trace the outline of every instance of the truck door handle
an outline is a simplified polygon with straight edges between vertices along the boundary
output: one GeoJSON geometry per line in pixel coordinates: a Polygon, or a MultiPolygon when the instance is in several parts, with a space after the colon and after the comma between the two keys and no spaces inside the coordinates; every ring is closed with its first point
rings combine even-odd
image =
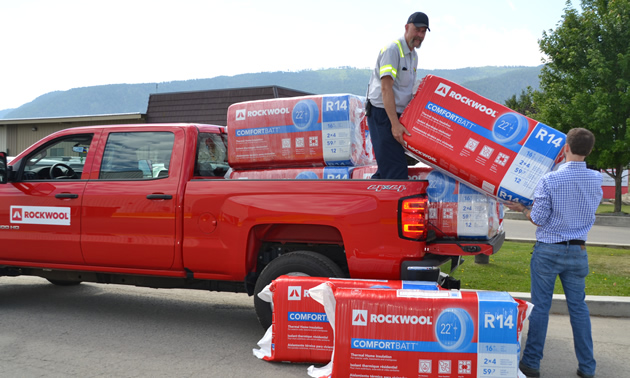
{"type": "Polygon", "coordinates": [[[164,194],[150,194],[146,196],[147,199],[154,200],[162,199],[163,200],[168,200],[172,199],[172,195],[164,194]]]}
{"type": "Polygon", "coordinates": [[[78,194],[68,193],[60,193],[55,195],[55,198],[62,199],[75,199],[79,197],[79,195],[78,194]]]}

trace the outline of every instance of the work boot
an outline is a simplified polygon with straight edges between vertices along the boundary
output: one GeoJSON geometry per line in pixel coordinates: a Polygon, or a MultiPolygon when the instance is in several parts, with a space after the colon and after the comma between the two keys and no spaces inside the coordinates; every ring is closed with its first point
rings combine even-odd
{"type": "Polygon", "coordinates": [[[578,369],[577,371],[577,375],[580,377],[585,378],[593,378],[596,376],[593,374],[588,374],[584,373],[578,369]]]}
{"type": "MultiPolygon", "coordinates": [[[[525,365],[521,362],[519,364],[519,369],[526,377],[531,378],[536,378],[540,377],[540,371],[537,369],[531,368],[525,365]]],[[[578,371],[578,376],[581,372],[578,371]]]]}

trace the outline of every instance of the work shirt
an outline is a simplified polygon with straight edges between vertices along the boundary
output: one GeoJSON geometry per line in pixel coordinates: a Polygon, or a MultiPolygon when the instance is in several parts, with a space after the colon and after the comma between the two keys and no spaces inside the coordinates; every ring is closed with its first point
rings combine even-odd
{"type": "Polygon", "coordinates": [[[545,243],[553,243],[571,240],[582,240],[586,241],[588,233],[595,221],[595,213],[603,196],[601,173],[587,168],[585,162],[576,162],[572,161],[561,165],[558,170],[547,173],[542,177],[537,186],[534,195],[534,203],[530,215],[533,222],[539,226],[536,231],[536,240],[545,243]]]}
{"type": "Polygon", "coordinates": [[[413,95],[413,87],[416,80],[416,74],[418,62],[418,57],[415,49],[411,51],[403,36],[382,49],[378,56],[375,68],[371,75],[368,90],[368,97],[372,105],[380,108],[384,108],[381,85],[381,78],[385,76],[390,76],[394,78],[393,91],[395,98],[397,113],[401,114],[411,100],[413,95]]]}

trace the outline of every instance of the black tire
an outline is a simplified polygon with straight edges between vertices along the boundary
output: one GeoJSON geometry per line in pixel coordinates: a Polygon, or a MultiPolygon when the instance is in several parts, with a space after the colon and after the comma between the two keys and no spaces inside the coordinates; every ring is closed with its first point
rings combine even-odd
{"type": "Polygon", "coordinates": [[[262,300],[258,297],[258,293],[264,289],[273,280],[282,275],[297,275],[317,277],[344,277],[344,274],[340,267],[327,257],[318,253],[307,251],[297,251],[282,255],[270,262],[262,271],[256,282],[254,293],[254,303],[257,316],[260,323],[265,330],[272,324],[272,311],[271,304],[262,300]]]}
{"type": "Polygon", "coordinates": [[[49,282],[55,285],[60,286],[75,286],[81,284],[82,281],[76,280],[65,280],[51,279],[47,279],[49,282]]]}

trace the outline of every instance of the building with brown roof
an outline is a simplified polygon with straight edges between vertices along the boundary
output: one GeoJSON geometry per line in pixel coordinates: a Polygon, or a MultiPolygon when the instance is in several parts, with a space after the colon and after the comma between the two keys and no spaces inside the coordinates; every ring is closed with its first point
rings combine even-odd
{"type": "Polygon", "coordinates": [[[310,93],[277,86],[265,86],[263,87],[254,87],[186,92],[163,93],[150,95],[146,116],[147,123],[164,123],[179,122],[202,123],[227,126],[227,112],[230,105],[240,102],[267,99],[312,95],[310,93]]]}
{"type": "Polygon", "coordinates": [[[137,113],[121,114],[21,119],[0,119],[0,151],[4,151],[11,155],[16,155],[23,150],[40,139],[56,131],[73,127],[93,125],[146,123],[202,123],[227,126],[227,111],[230,105],[241,102],[266,99],[281,98],[311,95],[311,93],[300,91],[278,86],[262,86],[227,89],[151,94],[149,100],[146,114],[137,113]]]}

